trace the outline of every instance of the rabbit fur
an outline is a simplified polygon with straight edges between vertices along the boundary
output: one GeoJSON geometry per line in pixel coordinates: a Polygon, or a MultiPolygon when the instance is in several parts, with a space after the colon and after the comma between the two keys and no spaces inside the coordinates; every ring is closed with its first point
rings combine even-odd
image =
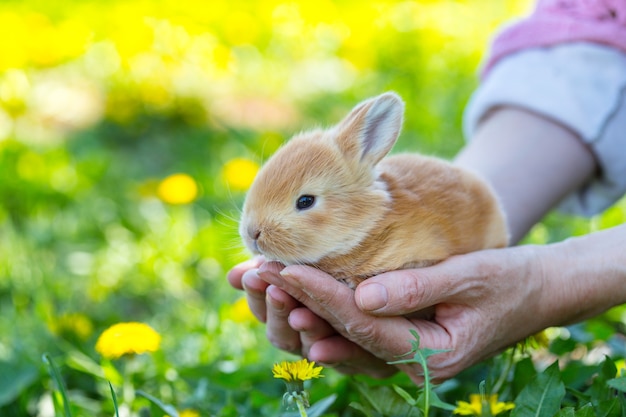
{"type": "Polygon", "coordinates": [[[398,95],[388,92],[358,104],[340,123],[329,129],[306,132],[294,136],[269,159],[260,170],[246,196],[239,228],[240,235],[249,250],[286,265],[303,264],[318,268],[353,287],[366,278],[391,270],[429,266],[452,256],[482,249],[507,246],[508,238],[504,216],[491,188],[477,175],[443,160],[417,154],[401,154],[386,156],[396,142],[402,126],[404,103],[398,95]]]}

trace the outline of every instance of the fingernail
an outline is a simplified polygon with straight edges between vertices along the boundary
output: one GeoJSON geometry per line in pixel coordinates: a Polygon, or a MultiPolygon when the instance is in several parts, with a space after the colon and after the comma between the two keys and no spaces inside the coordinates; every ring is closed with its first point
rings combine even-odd
{"type": "Polygon", "coordinates": [[[375,283],[367,284],[368,283],[359,286],[359,300],[360,308],[365,311],[374,311],[382,308],[386,306],[388,301],[388,294],[386,289],[383,285],[375,283]]]}
{"type": "Polygon", "coordinates": [[[260,277],[266,281],[275,285],[282,286],[283,284],[283,280],[282,276],[271,263],[266,263],[260,267],[258,272],[260,277]]]}

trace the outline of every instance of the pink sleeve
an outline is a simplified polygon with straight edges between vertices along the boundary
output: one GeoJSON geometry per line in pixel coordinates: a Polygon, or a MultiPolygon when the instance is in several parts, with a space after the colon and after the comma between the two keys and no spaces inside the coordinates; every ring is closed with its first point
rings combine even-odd
{"type": "Polygon", "coordinates": [[[538,0],[535,9],[532,14],[506,28],[498,34],[493,42],[490,55],[483,71],[484,77],[496,62],[507,55],[526,48],[551,46],[557,44],[569,42],[591,42],[611,46],[626,52],[626,0],[538,0]]]}

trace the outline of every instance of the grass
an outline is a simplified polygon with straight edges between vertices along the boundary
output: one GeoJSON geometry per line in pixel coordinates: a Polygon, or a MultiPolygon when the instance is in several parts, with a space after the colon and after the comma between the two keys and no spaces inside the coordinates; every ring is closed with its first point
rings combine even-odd
{"type": "MultiPolygon", "coordinates": [[[[237,235],[237,219],[244,192],[260,163],[295,132],[314,126],[332,124],[360,99],[395,89],[407,102],[407,118],[398,149],[450,157],[462,146],[461,119],[464,106],[477,82],[476,71],[494,28],[528,8],[528,1],[314,2],[162,0],[60,1],[13,0],[0,3],[0,35],[13,41],[0,43],[0,266],[0,416],[80,416],[141,415],[264,416],[285,415],[282,384],[271,377],[272,363],[295,358],[271,347],[237,291],[229,287],[224,276],[231,266],[246,258],[237,235]],[[99,335],[113,324],[132,321],[147,323],[163,337],[157,352],[113,359],[104,358],[94,349],[99,335]]],[[[509,353],[487,362],[432,390],[445,403],[465,402],[484,380],[488,395],[495,384],[500,401],[512,401],[560,382],[566,387],[558,413],[609,416],[624,415],[623,380],[618,375],[624,364],[624,308],[617,308],[602,316],[573,327],[551,331],[549,346],[531,354],[509,353]],[[538,378],[558,358],[561,371],[538,378]]],[[[309,386],[312,407],[308,415],[347,416],[421,415],[419,404],[409,401],[415,388],[402,374],[383,381],[343,376],[327,369],[325,378],[309,386]]],[[[591,221],[552,213],[530,233],[527,242],[545,243],[625,222],[626,206],[623,201],[591,221]]],[[[430,415],[446,415],[451,412],[431,406],[430,415]]]]}

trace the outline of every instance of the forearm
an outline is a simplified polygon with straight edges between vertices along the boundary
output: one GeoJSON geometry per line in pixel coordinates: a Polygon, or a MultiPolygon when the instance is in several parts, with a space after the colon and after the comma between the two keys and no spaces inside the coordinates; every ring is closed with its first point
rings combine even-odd
{"type": "Polygon", "coordinates": [[[550,318],[548,325],[562,325],[574,323],[599,314],[614,306],[626,303],[626,257],[623,252],[626,245],[626,224],[580,237],[573,238],[541,248],[542,253],[541,257],[545,289],[542,293],[546,297],[541,304],[546,310],[543,315],[550,318]]]}
{"type": "Polygon", "coordinates": [[[490,183],[499,199],[506,216],[512,244],[518,242],[528,231],[538,221],[566,195],[589,180],[596,169],[596,164],[592,153],[573,132],[557,123],[525,110],[509,107],[503,107],[494,110],[481,124],[475,136],[456,157],[455,163],[478,173],[490,183]]]}

